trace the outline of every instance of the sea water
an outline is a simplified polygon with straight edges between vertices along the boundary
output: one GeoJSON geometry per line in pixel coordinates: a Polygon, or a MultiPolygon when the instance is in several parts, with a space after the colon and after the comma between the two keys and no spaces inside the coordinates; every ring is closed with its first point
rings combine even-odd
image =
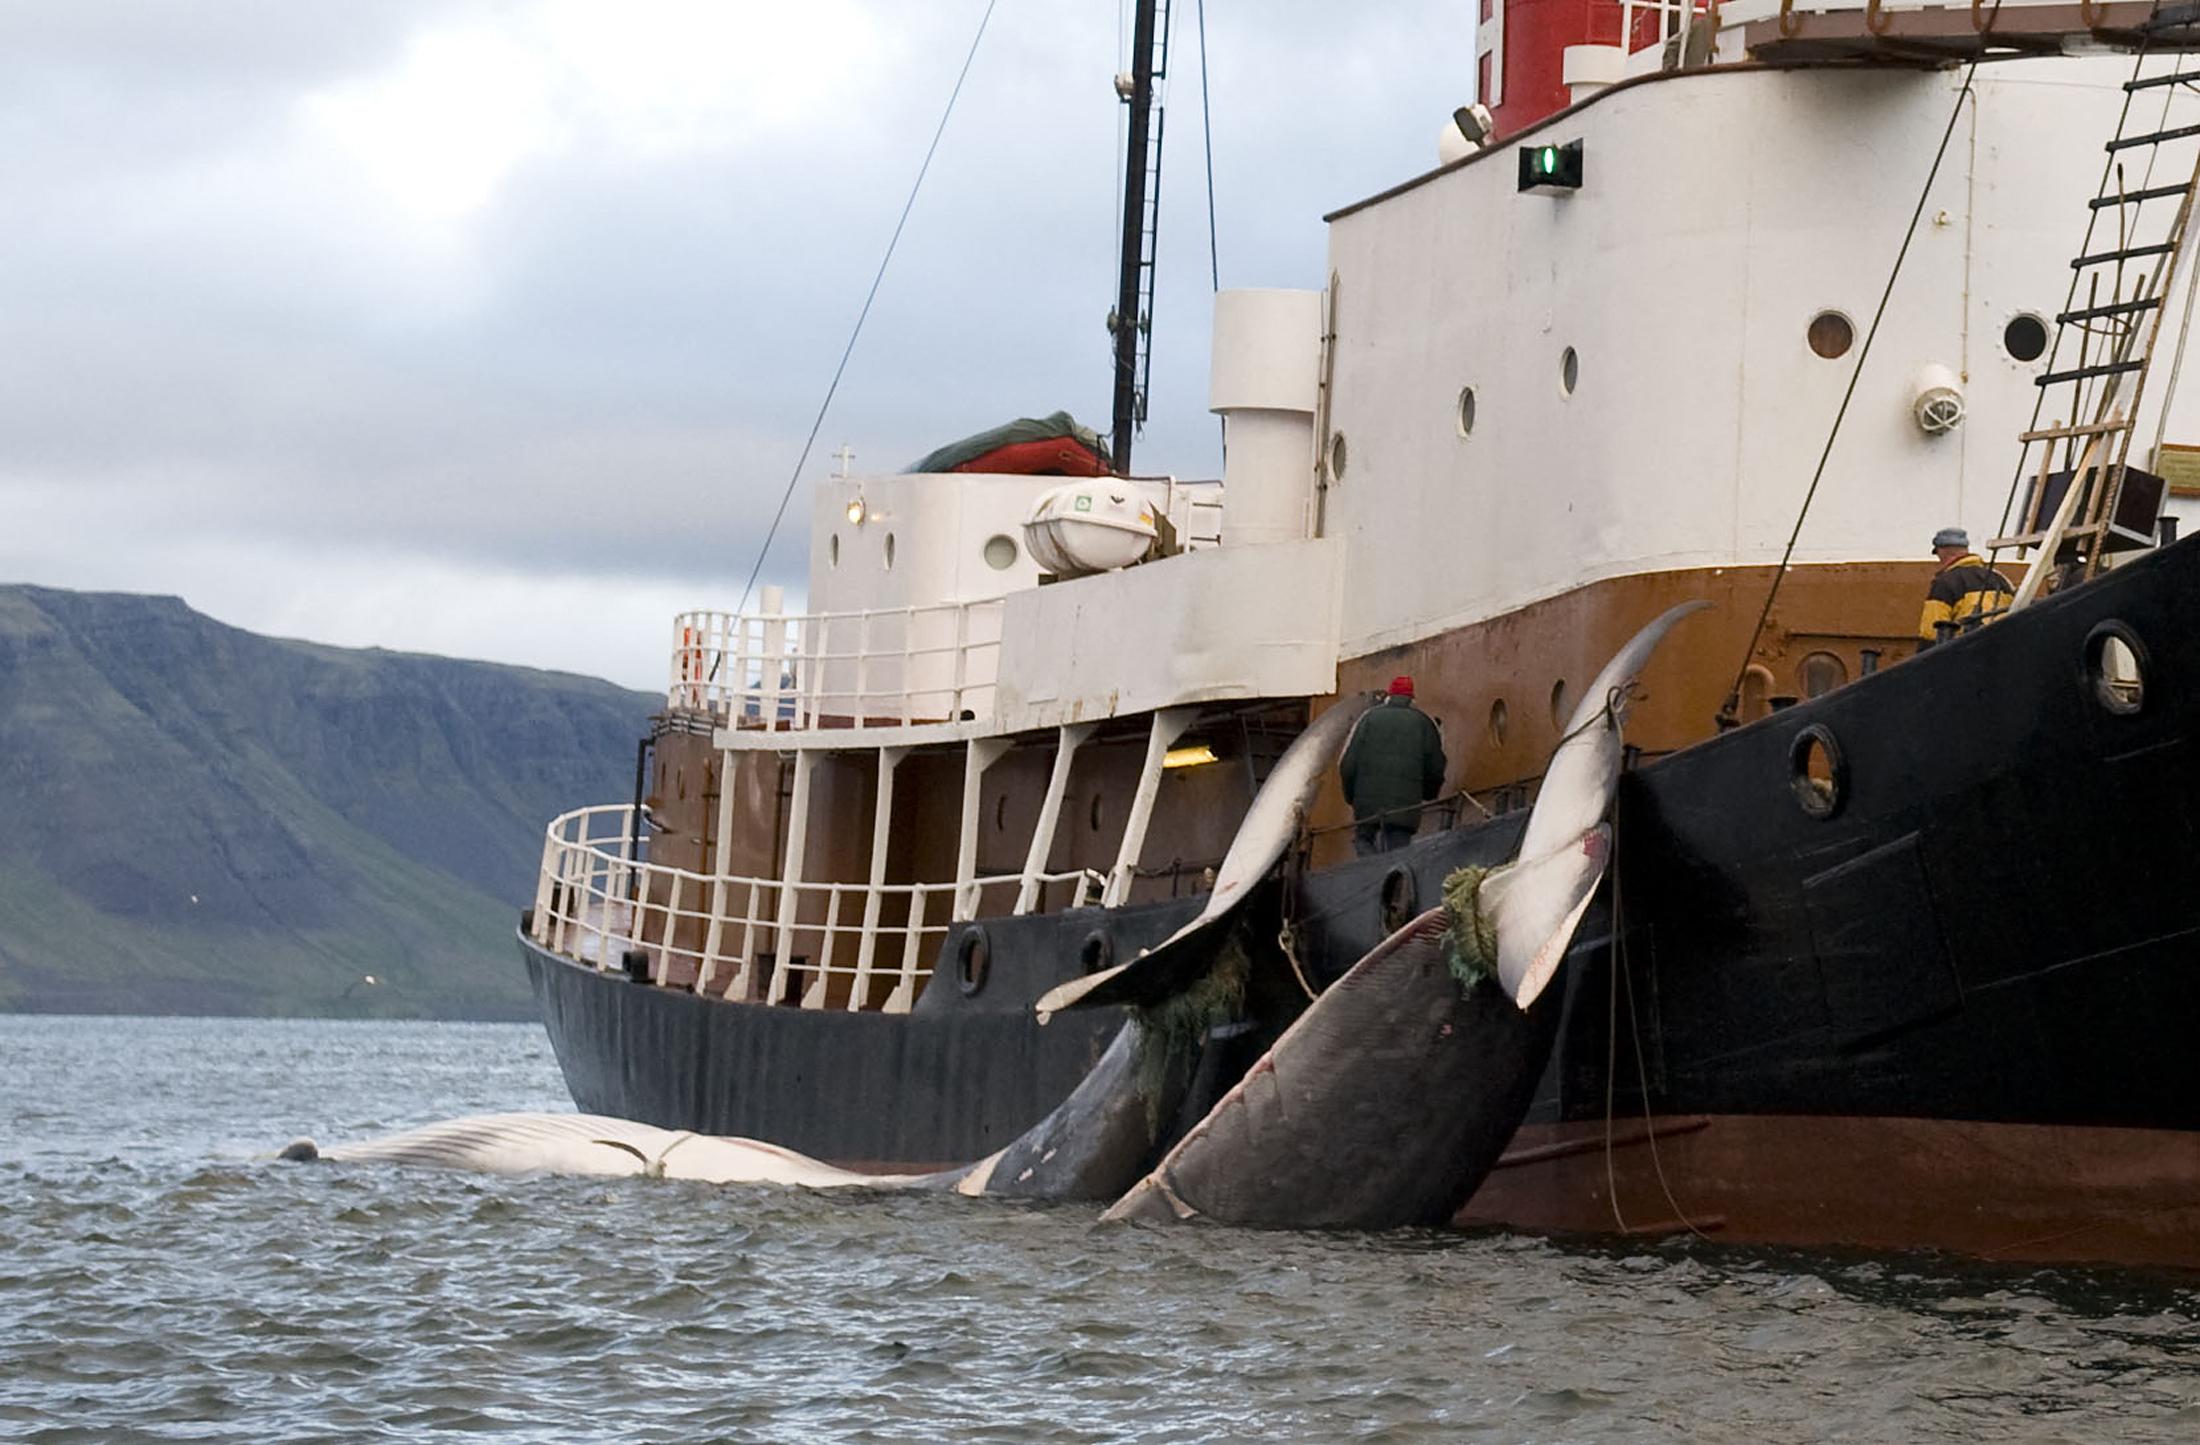
{"type": "Polygon", "coordinates": [[[473,1112],[570,1108],[542,1035],[530,1026],[0,1017],[0,1437],[35,1441],[428,1439],[480,1433],[507,1440],[1066,1441],[2192,1441],[2200,1438],[2200,1286],[2190,1276],[1985,1267],[1934,1256],[1811,1255],[1680,1242],[1596,1243],[1428,1231],[1368,1236],[1100,1226],[1095,1208],[630,1180],[511,1179],[382,1167],[282,1164],[269,1156],[296,1135],[343,1141],[473,1112]]]}

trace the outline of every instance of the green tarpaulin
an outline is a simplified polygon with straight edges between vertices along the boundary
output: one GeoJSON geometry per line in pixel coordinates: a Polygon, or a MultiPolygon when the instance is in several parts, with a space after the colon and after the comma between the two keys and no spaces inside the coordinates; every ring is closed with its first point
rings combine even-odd
{"type": "Polygon", "coordinates": [[[1062,437],[1070,438],[1092,451],[1105,463],[1109,461],[1108,446],[1097,433],[1079,424],[1065,411],[1059,411],[1042,418],[1021,418],[942,446],[906,468],[909,473],[944,473],[1006,445],[1062,437]]]}

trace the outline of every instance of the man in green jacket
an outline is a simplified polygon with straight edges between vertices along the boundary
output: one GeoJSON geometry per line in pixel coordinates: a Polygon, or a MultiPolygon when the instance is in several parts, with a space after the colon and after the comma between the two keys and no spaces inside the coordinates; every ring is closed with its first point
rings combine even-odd
{"type": "Polygon", "coordinates": [[[1418,830],[1420,805],[1436,797],[1444,780],[1446,760],[1436,723],[1415,708],[1413,678],[1401,675],[1391,682],[1385,701],[1367,712],[1357,724],[1339,765],[1343,792],[1354,811],[1356,851],[1361,856],[1389,851],[1407,845],[1418,830]]]}

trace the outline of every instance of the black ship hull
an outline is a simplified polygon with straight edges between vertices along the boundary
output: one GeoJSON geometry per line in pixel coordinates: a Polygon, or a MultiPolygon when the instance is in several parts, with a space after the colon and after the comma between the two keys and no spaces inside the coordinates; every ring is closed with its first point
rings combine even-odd
{"type": "MultiPolygon", "coordinates": [[[[1938,1245],[2021,1256],[2200,1262],[2200,828],[2193,734],[2200,721],[2200,638],[2180,610],[2200,589],[2200,545],[2187,541],[1822,697],[1628,772],[1615,805],[1616,867],[1569,954],[1558,1045],[1515,1149],[1469,1207],[1468,1218],[1558,1228],[1723,1230],[1730,1238],[1938,1245]]],[[[1117,1025],[1113,1014],[1034,1023],[1028,1001],[1070,973],[1092,928],[1114,929],[1117,954],[1167,934],[1189,904],[988,922],[994,977],[973,994],[953,976],[959,930],[916,1010],[903,1017],[760,1008],[630,984],[523,945],[561,1064],[579,1105],[667,1126],[764,1137],[835,1160],[935,1165],[997,1148],[1066,1094],[1117,1025]]],[[[1437,893],[1452,868],[1508,858],[1524,816],[1515,813],[1299,879],[1288,904],[1316,985],[1342,971],[1437,893]]]]}

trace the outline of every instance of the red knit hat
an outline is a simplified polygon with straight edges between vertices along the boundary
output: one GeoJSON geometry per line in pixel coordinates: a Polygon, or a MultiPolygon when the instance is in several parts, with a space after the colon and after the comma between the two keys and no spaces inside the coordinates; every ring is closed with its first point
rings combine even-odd
{"type": "Polygon", "coordinates": [[[1400,675],[1393,678],[1388,689],[1388,694],[1392,696],[1413,697],[1415,693],[1414,681],[1409,675],[1400,675]]]}

